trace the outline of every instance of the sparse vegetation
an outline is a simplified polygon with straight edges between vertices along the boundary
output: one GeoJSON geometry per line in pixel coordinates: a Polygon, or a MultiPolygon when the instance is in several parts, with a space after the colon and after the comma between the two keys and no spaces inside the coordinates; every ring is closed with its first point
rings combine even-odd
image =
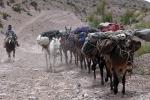
{"type": "Polygon", "coordinates": [[[147,22],[143,21],[141,22],[136,24],[135,27],[135,28],[140,29],[146,28],[150,28],[150,22],[147,22]]]}
{"type": "Polygon", "coordinates": [[[2,14],[3,19],[6,20],[9,18],[7,17],[12,17],[10,15],[4,12],[2,14]]]}
{"type": "Polygon", "coordinates": [[[146,73],[143,67],[141,67],[138,69],[138,73],[141,75],[145,75],[146,73]]]}
{"type": "Polygon", "coordinates": [[[125,13],[121,16],[121,20],[120,20],[123,24],[128,25],[133,23],[133,20],[135,20],[134,16],[133,18],[134,12],[135,11],[131,11],[127,9],[125,13]]]}
{"type": "Polygon", "coordinates": [[[106,17],[105,13],[106,11],[105,7],[106,9],[106,1],[104,0],[100,0],[100,1],[96,8],[96,14],[101,15],[103,17],[101,18],[103,22],[105,22],[104,18],[106,17]]]}
{"type": "Polygon", "coordinates": [[[88,17],[87,18],[87,19],[89,23],[89,25],[93,27],[97,27],[101,21],[100,19],[92,14],[88,17]]]}
{"type": "Polygon", "coordinates": [[[146,42],[142,44],[141,48],[137,51],[135,55],[138,56],[140,56],[147,53],[150,53],[150,43],[146,42]]]}
{"type": "Polygon", "coordinates": [[[22,9],[20,5],[21,4],[15,4],[12,8],[13,10],[19,13],[21,13],[22,9]]]}
{"type": "Polygon", "coordinates": [[[113,13],[109,12],[105,14],[103,18],[103,22],[112,22],[113,20],[112,14],[113,13]]]}
{"type": "Polygon", "coordinates": [[[144,14],[140,11],[137,10],[137,11],[127,9],[125,13],[121,16],[121,21],[120,19],[121,23],[122,23],[126,25],[128,25],[131,24],[129,25],[136,23],[137,23],[142,20],[143,20],[144,14]]]}
{"type": "Polygon", "coordinates": [[[94,13],[87,17],[87,20],[90,26],[91,25],[93,27],[97,27],[98,26],[100,22],[112,22],[113,21],[113,17],[111,12],[106,11],[105,7],[106,9],[106,1],[104,0],[100,1],[102,0],[99,1],[101,2],[97,5],[96,10],[94,13]]]}

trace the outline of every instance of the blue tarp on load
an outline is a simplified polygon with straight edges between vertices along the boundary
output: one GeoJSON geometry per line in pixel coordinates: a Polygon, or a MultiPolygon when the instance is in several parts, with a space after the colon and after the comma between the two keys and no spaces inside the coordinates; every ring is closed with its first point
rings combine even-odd
{"type": "Polygon", "coordinates": [[[81,28],[77,28],[74,32],[76,34],[83,32],[88,33],[90,29],[90,27],[79,27],[81,28]]]}
{"type": "Polygon", "coordinates": [[[79,40],[81,44],[84,44],[86,36],[86,33],[82,32],[79,34],[79,40]]]}
{"type": "Polygon", "coordinates": [[[94,28],[88,27],[89,26],[85,27],[82,27],[78,28],[75,30],[74,31],[75,34],[78,34],[82,32],[89,33],[97,32],[100,31],[94,28]]]}

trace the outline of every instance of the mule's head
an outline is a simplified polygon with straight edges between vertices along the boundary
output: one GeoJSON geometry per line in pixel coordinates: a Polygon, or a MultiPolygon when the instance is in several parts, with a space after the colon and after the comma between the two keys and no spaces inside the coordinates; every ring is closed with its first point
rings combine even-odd
{"type": "Polygon", "coordinates": [[[15,44],[15,38],[12,36],[8,36],[6,39],[6,43],[10,43],[8,44],[13,43],[15,44]]]}
{"type": "Polygon", "coordinates": [[[72,29],[72,27],[68,28],[65,26],[65,30],[66,34],[70,34],[72,29]]]}

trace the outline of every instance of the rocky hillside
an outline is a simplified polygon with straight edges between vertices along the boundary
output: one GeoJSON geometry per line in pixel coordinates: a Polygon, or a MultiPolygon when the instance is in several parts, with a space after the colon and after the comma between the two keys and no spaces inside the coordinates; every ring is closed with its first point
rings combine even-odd
{"type": "MultiPolygon", "coordinates": [[[[27,18],[28,19],[33,18],[38,15],[43,11],[52,11],[57,9],[58,10],[70,12],[74,14],[80,19],[83,21],[86,21],[88,15],[95,11],[96,8],[100,1],[103,1],[101,0],[0,0],[0,26],[1,28],[6,26],[8,23],[12,23],[13,24],[14,22],[18,24],[17,25],[17,27],[21,25],[20,24],[17,23],[20,23],[24,24],[24,20],[25,22],[27,18]]],[[[144,1],[138,0],[106,0],[107,6],[107,10],[111,11],[113,15],[114,18],[116,18],[124,13],[126,9],[133,10],[140,10],[143,14],[143,11],[145,15],[144,20],[149,21],[150,15],[150,3],[147,2],[143,0],[144,1]]]]}
{"type": "MultiPolygon", "coordinates": [[[[4,8],[5,6],[5,5],[12,6],[12,8],[20,8],[24,11],[28,11],[32,9],[34,9],[38,11],[45,10],[55,9],[68,10],[73,12],[81,18],[84,19],[84,17],[88,15],[89,13],[93,11],[96,6],[97,6],[99,1],[103,1],[101,0],[0,0],[0,2],[4,2],[4,8]]],[[[118,16],[118,15],[122,14],[125,9],[132,9],[145,11],[147,12],[145,13],[150,12],[150,3],[147,2],[143,0],[106,0],[107,4],[107,9],[108,9],[112,11],[114,15],[118,16]]],[[[29,12],[28,14],[30,15],[29,12]]]]}

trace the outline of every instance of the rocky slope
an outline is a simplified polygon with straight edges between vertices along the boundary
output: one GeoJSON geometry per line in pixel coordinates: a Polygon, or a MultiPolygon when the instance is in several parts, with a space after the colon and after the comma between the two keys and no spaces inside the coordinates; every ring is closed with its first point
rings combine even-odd
{"type": "MultiPolygon", "coordinates": [[[[3,0],[5,5],[13,6],[17,4],[20,5],[23,10],[29,13],[30,10],[33,9],[40,11],[43,10],[57,9],[66,10],[73,12],[81,19],[84,19],[85,21],[85,16],[86,16],[94,10],[97,5],[98,5],[99,1],[103,1],[101,0],[3,0]],[[10,2],[12,2],[11,3],[7,3],[10,2]],[[13,2],[10,1],[15,1],[13,2]]],[[[148,16],[150,11],[150,3],[147,2],[143,0],[106,0],[107,4],[107,9],[112,11],[114,16],[119,16],[123,13],[125,9],[128,9],[133,10],[131,9],[145,11],[146,9],[146,16],[148,16]]]]}

